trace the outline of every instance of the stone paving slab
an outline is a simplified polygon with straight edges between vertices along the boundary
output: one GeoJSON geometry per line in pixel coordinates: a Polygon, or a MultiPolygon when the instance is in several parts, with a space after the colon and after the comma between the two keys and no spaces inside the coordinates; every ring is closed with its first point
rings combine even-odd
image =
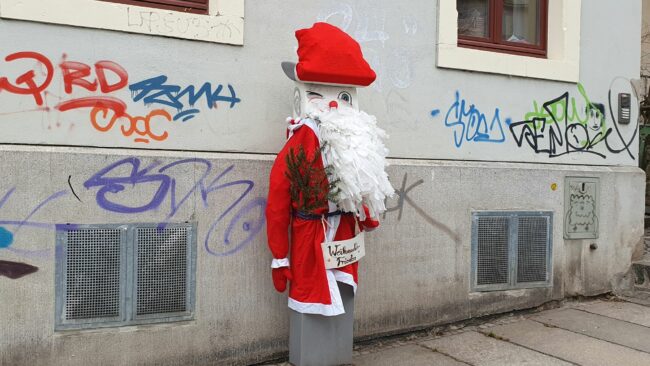
{"type": "Polygon", "coordinates": [[[488,331],[513,343],[584,366],[610,366],[614,365],[637,366],[650,366],[650,354],[628,348],[555,327],[550,327],[532,320],[525,320],[520,322],[488,328],[488,331]]]}
{"type": "Polygon", "coordinates": [[[429,365],[434,366],[466,366],[468,365],[441,354],[417,345],[406,345],[406,346],[391,348],[373,353],[364,354],[354,357],[353,362],[355,366],[393,366],[397,365],[404,366],[425,366],[429,365]]]}
{"type": "Polygon", "coordinates": [[[475,366],[492,366],[515,365],[540,366],[567,366],[571,364],[549,356],[503,341],[475,332],[468,332],[420,343],[429,348],[437,350],[442,353],[475,366]]]}
{"type": "Polygon", "coordinates": [[[650,328],[600,315],[574,309],[559,309],[545,312],[530,318],[531,319],[546,324],[555,326],[564,329],[638,350],[650,353],[650,328]]]}
{"type": "Polygon", "coordinates": [[[573,308],[580,309],[592,313],[637,324],[648,327],[650,327],[650,308],[645,306],[629,302],[615,301],[594,301],[596,302],[582,303],[573,306],[573,308]]]}
{"type": "Polygon", "coordinates": [[[638,291],[634,292],[626,291],[626,293],[619,297],[625,301],[643,306],[650,307],[650,292],[638,291]]]}

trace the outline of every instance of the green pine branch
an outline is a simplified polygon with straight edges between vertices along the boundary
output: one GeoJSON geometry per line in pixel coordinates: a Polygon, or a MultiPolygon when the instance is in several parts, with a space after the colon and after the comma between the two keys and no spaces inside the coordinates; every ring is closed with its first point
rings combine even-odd
{"type": "Polygon", "coordinates": [[[287,168],[285,175],[290,180],[290,195],[292,202],[296,203],[298,210],[308,213],[314,214],[317,209],[327,206],[327,202],[330,192],[330,188],[331,184],[326,184],[327,180],[327,175],[325,171],[317,167],[317,163],[321,158],[321,151],[317,150],[314,154],[313,158],[309,159],[303,147],[299,146],[297,153],[294,148],[290,148],[285,160],[287,168]]]}

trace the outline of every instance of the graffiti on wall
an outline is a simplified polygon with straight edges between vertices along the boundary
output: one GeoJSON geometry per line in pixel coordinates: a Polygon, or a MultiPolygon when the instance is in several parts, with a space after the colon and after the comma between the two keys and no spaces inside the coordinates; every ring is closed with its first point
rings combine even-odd
{"type": "Polygon", "coordinates": [[[591,101],[582,85],[578,84],[578,96],[571,96],[568,91],[555,98],[541,103],[534,101],[533,110],[525,115],[524,120],[512,123],[509,128],[518,147],[527,146],[538,154],[546,154],[549,158],[553,158],[574,153],[583,153],[592,154],[603,158],[607,157],[606,152],[617,154],[625,151],[634,160],[630,147],[636,136],[636,132],[627,140],[623,138],[618,127],[617,118],[612,111],[611,90],[609,94],[609,110],[613,121],[612,126],[607,126],[606,109],[604,104],[591,101]],[[606,147],[606,151],[602,149],[596,152],[595,147],[602,144],[606,147]]]}
{"type": "MultiPolygon", "coordinates": [[[[34,251],[19,249],[12,246],[15,241],[15,237],[22,228],[31,228],[51,230],[55,230],[55,224],[33,220],[34,217],[45,207],[62,198],[68,194],[68,190],[60,190],[48,196],[31,208],[31,209],[23,219],[10,220],[4,219],[0,220],[0,249],[6,249],[19,255],[23,255],[29,257],[42,257],[47,255],[50,251],[46,250],[34,251]]],[[[16,191],[16,187],[12,187],[6,191],[0,200],[0,214],[4,209],[5,204],[13,200],[15,204],[20,202],[20,198],[14,198],[16,191]]]]}
{"type": "Polygon", "coordinates": [[[161,75],[156,77],[144,80],[130,85],[129,88],[132,94],[132,98],[135,103],[141,101],[146,105],[150,105],[157,104],[173,108],[178,111],[173,119],[174,121],[181,120],[185,122],[194,117],[200,110],[193,107],[200,102],[204,102],[206,107],[210,109],[218,107],[218,102],[224,102],[228,104],[229,108],[233,108],[241,100],[236,97],[236,92],[232,85],[227,85],[228,94],[224,94],[224,86],[220,84],[213,87],[210,82],[206,82],[200,87],[190,85],[183,88],[178,85],[167,83],[168,77],[164,75],[161,75]]]}
{"type": "Polygon", "coordinates": [[[0,276],[4,276],[11,279],[18,279],[38,271],[38,267],[28,264],[21,262],[16,262],[10,261],[0,260],[0,276]]]}
{"type": "MultiPolygon", "coordinates": [[[[220,257],[234,255],[252,243],[264,228],[266,198],[253,195],[255,184],[252,180],[231,178],[237,168],[232,164],[223,169],[216,169],[209,160],[198,158],[187,158],[165,163],[155,160],[146,163],[137,157],[128,157],[111,163],[84,178],[81,187],[73,185],[69,176],[66,189],[55,192],[37,203],[22,219],[0,219],[0,251],[6,250],[17,256],[36,259],[44,259],[52,256],[53,249],[32,250],[16,248],[15,242],[20,231],[26,229],[52,231],[75,228],[75,224],[57,225],[55,216],[40,220],[33,219],[48,206],[56,206],[61,199],[74,196],[78,204],[91,205],[104,211],[121,215],[136,215],[146,213],[162,218],[158,224],[161,229],[175,220],[179,221],[178,215],[184,207],[184,217],[190,212],[192,217],[198,209],[209,213],[213,218],[201,240],[204,248],[208,254],[220,257]],[[80,200],[80,192],[90,193],[95,200],[80,200]],[[191,171],[190,186],[183,189],[182,179],[187,185],[188,171],[191,171]]],[[[14,279],[33,273],[39,268],[26,263],[0,261],[0,275],[14,279]]],[[[0,215],[6,203],[17,205],[21,198],[16,196],[18,188],[12,187],[0,197],[0,215]]]]}
{"type": "Polygon", "coordinates": [[[409,184],[408,173],[404,173],[400,188],[395,188],[395,197],[397,201],[394,206],[388,207],[383,216],[384,220],[389,215],[397,212],[397,222],[401,221],[406,204],[413,209],[419,217],[423,219],[428,224],[441,231],[455,242],[460,244],[460,238],[457,232],[454,231],[446,225],[432,217],[425,210],[421,208],[412,196],[410,196],[411,192],[417,187],[424,183],[423,179],[416,180],[415,182],[409,184]]]}
{"type": "Polygon", "coordinates": [[[148,8],[144,9],[139,7],[129,7],[126,9],[127,17],[127,26],[132,29],[169,35],[179,34],[184,35],[191,35],[205,39],[213,38],[229,40],[237,35],[242,35],[242,30],[240,26],[227,17],[207,17],[200,15],[193,16],[189,13],[179,13],[148,8]]]}
{"type": "MultiPolygon", "coordinates": [[[[7,250],[16,255],[32,258],[42,258],[48,256],[50,250],[28,250],[16,248],[13,245],[17,234],[23,227],[53,230],[55,229],[55,225],[49,223],[33,221],[32,217],[36,215],[45,206],[65,196],[68,192],[64,190],[53,193],[35,206],[23,219],[17,220],[0,220],[0,250],[7,250]]],[[[17,279],[36,272],[39,268],[28,263],[0,260],[0,276],[4,276],[11,279],[17,279]]],[[[3,207],[12,197],[17,188],[13,187],[5,192],[0,201],[0,213],[3,207]]]]}
{"type": "Polygon", "coordinates": [[[587,177],[567,177],[565,180],[565,212],[564,237],[568,239],[577,239],[598,238],[599,218],[599,179],[587,177]]]}
{"type": "MultiPolygon", "coordinates": [[[[459,148],[468,143],[505,143],[509,137],[519,148],[530,149],[537,154],[543,154],[550,158],[554,158],[574,153],[583,153],[605,158],[610,154],[626,153],[631,159],[635,159],[631,148],[636,136],[636,131],[626,138],[621,132],[612,100],[612,87],[610,86],[607,104],[591,101],[583,85],[577,83],[577,94],[566,92],[555,98],[543,102],[533,101],[531,111],[527,112],[522,120],[515,122],[510,118],[503,118],[499,108],[495,108],[493,113],[485,113],[476,105],[461,96],[461,92],[456,91],[454,99],[444,116],[444,126],[450,129],[454,145],[459,148]],[[612,123],[608,124],[608,114],[612,123]],[[604,148],[596,149],[600,144],[604,148]]],[[[441,109],[433,109],[429,115],[435,119],[442,115],[441,109]]]]}
{"type": "Polygon", "coordinates": [[[415,123],[419,118],[413,115],[413,109],[403,93],[406,89],[410,88],[416,79],[416,72],[415,62],[419,47],[417,39],[417,35],[420,30],[418,14],[402,9],[397,14],[389,9],[378,7],[370,1],[344,1],[334,0],[323,3],[316,20],[322,22],[326,22],[337,26],[353,37],[363,48],[364,57],[378,76],[369,88],[383,94],[383,104],[385,108],[383,121],[402,127],[415,123]]]}
{"type": "Polygon", "coordinates": [[[162,227],[177,214],[179,210],[194,196],[199,197],[205,209],[210,207],[210,198],[221,193],[220,199],[235,197],[211,224],[205,237],[204,246],[208,253],[219,256],[231,255],[242,249],[252,241],[262,229],[265,222],[264,210],[266,205],[266,200],[259,196],[244,203],[255,186],[254,181],[242,179],[231,180],[227,177],[236,168],[232,164],[222,171],[214,171],[212,163],[206,159],[196,158],[181,159],[165,165],[156,160],[144,167],[139,157],[129,157],[108,165],[97,172],[84,182],[83,186],[89,190],[95,190],[96,205],[107,211],[123,214],[136,214],[164,209],[165,221],[160,223],[162,227]],[[193,185],[187,192],[180,192],[178,188],[178,179],[183,176],[180,168],[187,165],[198,166],[201,171],[193,185]],[[217,249],[212,238],[216,229],[230,213],[234,215],[228,223],[221,241],[225,248],[217,249]],[[153,184],[156,189],[140,204],[133,204],[133,192],[144,185],[148,186],[153,184]],[[246,234],[238,241],[233,241],[232,236],[239,229],[246,234]],[[169,203],[168,207],[163,207],[163,203],[169,203]],[[180,172],[177,178],[175,172],[180,172]]]}
{"type": "Polygon", "coordinates": [[[394,88],[401,89],[408,88],[414,79],[413,72],[413,50],[405,45],[404,41],[396,42],[387,49],[391,50],[386,52],[386,42],[390,44],[391,36],[390,29],[401,34],[392,34],[394,38],[415,36],[418,30],[418,21],[412,14],[405,14],[398,18],[393,19],[387,11],[379,8],[370,2],[332,2],[323,8],[317,17],[318,21],[330,23],[336,25],[349,34],[363,46],[364,55],[377,74],[377,79],[371,87],[381,92],[387,86],[389,90],[394,88]],[[393,20],[395,27],[387,26],[386,20],[393,20]]]}
{"type": "Polygon", "coordinates": [[[102,133],[116,129],[126,138],[138,144],[165,141],[169,136],[170,123],[182,123],[190,120],[203,110],[217,109],[220,104],[231,109],[241,102],[233,86],[206,82],[200,85],[178,85],[170,82],[168,76],[160,75],[129,84],[129,74],[126,69],[114,61],[102,60],[95,62],[92,66],[81,62],[68,60],[64,53],[61,63],[56,64],[46,56],[37,52],[25,51],[11,54],[4,58],[5,66],[18,64],[25,67],[24,72],[16,74],[15,78],[0,74],[0,91],[31,98],[34,104],[34,109],[0,113],[2,115],[29,112],[62,113],[75,110],[87,110],[89,123],[97,132],[102,133]],[[140,103],[147,107],[156,106],[145,115],[136,115],[128,111],[128,103],[113,94],[122,90],[131,92],[131,103],[140,103]],[[54,79],[58,76],[63,87],[59,94],[53,90],[54,79]]]}
{"type": "Polygon", "coordinates": [[[10,246],[13,242],[13,233],[12,233],[4,228],[5,227],[0,227],[0,248],[6,248],[10,246]]]}
{"type": "MultiPolygon", "coordinates": [[[[447,111],[444,122],[445,126],[450,128],[453,132],[454,142],[455,146],[459,148],[466,142],[503,143],[506,139],[504,125],[509,126],[511,122],[510,118],[507,118],[502,121],[501,113],[499,108],[495,108],[493,113],[489,116],[484,113],[474,104],[461,97],[460,92],[456,90],[455,99],[447,111]]],[[[431,117],[436,117],[440,114],[440,110],[436,109],[431,112],[431,117]]]]}
{"type": "Polygon", "coordinates": [[[595,195],[590,192],[586,192],[575,187],[570,187],[571,191],[570,196],[569,207],[567,219],[567,224],[569,232],[588,231],[593,230],[593,228],[597,226],[597,216],[595,213],[595,195]]]}

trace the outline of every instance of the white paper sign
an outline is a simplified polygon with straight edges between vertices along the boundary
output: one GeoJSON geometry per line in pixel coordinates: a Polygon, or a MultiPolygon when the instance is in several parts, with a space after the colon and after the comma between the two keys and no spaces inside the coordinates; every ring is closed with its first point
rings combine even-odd
{"type": "Polygon", "coordinates": [[[345,240],[328,242],[324,242],[321,244],[325,266],[326,269],[331,269],[343,267],[356,262],[362,258],[365,254],[364,233],[362,232],[353,238],[345,240]]]}

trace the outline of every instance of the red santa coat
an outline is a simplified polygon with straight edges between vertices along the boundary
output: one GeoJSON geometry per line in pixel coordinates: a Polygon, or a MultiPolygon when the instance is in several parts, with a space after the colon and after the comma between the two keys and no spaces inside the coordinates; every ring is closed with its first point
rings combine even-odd
{"type": "MultiPolygon", "coordinates": [[[[271,171],[268,201],[266,211],[268,244],[274,258],[272,268],[289,266],[294,279],[290,282],[289,307],[297,312],[332,316],[342,314],[344,310],[336,281],[351,285],[356,293],[358,278],[357,272],[358,262],[337,269],[329,270],[325,269],[321,246],[327,235],[328,241],[350,239],[356,235],[356,216],[350,213],[328,216],[326,225],[319,219],[306,219],[295,216],[299,205],[291,199],[291,182],[288,176],[287,155],[291,153],[295,154],[302,147],[307,156],[305,161],[313,162],[315,169],[324,171],[323,158],[315,159],[321,147],[318,135],[318,127],[314,121],[307,119],[294,126],[287,142],[276,158],[271,171]],[[290,249],[290,261],[286,258],[290,249]]],[[[337,210],[333,203],[327,202],[310,211],[312,215],[324,215],[337,210]]],[[[364,227],[373,228],[379,225],[377,221],[368,219],[358,225],[362,231],[364,227]]],[[[322,183],[325,193],[328,184],[326,180],[322,183]]]]}

